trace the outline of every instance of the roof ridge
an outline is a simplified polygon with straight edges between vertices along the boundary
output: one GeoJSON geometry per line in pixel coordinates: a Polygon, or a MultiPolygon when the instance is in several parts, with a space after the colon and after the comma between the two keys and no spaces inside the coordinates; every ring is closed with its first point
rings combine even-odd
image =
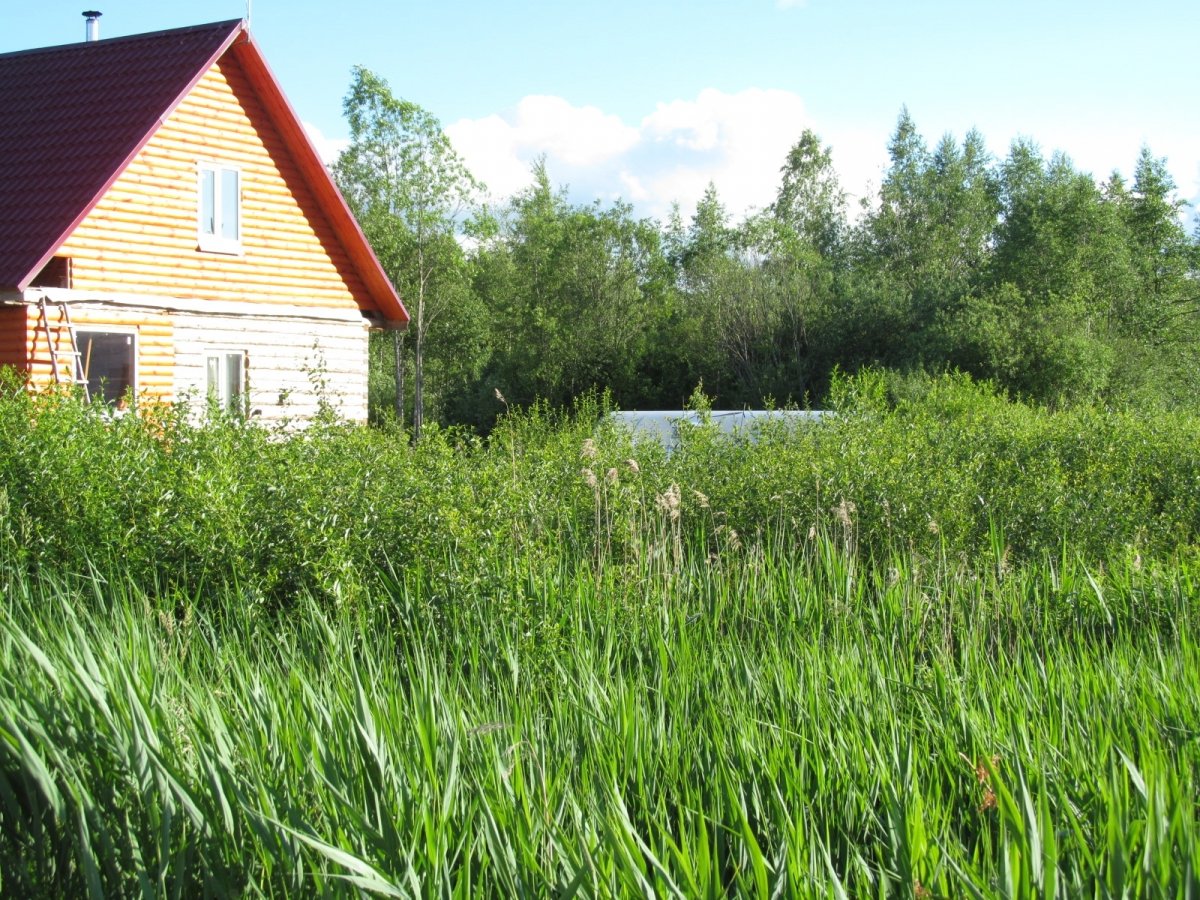
{"type": "Polygon", "coordinates": [[[0,60],[21,56],[68,51],[77,51],[87,46],[110,47],[116,44],[121,44],[150,39],[160,39],[170,36],[182,36],[197,32],[230,30],[240,25],[246,24],[246,20],[237,18],[196,25],[179,27],[169,29],[103,38],[96,41],[88,41],[84,40],[61,44],[0,53],[0,60]]]}

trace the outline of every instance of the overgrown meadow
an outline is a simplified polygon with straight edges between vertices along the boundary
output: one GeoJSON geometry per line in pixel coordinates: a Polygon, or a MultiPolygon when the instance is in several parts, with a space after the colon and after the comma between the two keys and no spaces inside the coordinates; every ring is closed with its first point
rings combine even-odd
{"type": "Polygon", "coordinates": [[[66,398],[5,388],[0,406],[0,893],[7,895],[760,896],[1195,896],[1200,889],[1196,802],[1200,785],[1200,553],[1200,420],[1191,415],[1026,407],[959,377],[911,383],[900,397],[872,373],[835,383],[836,418],[729,441],[703,426],[685,430],[674,454],[600,425],[603,402],[584,402],[568,415],[537,409],[507,415],[487,440],[433,429],[414,447],[400,433],[325,423],[303,434],[283,435],[230,420],[197,427],[171,408],[111,420],[66,398]]]}

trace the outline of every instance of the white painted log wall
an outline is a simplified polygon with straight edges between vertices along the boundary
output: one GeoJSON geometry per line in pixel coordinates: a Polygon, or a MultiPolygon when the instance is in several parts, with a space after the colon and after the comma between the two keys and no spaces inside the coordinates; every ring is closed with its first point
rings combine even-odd
{"type": "Polygon", "coordinates": [[[206,387],[206,355],[211,351],[244,351],[248,357],[247,382],[251,415],[257,422],[274,423],[288,421],[301,426],[317,413],[320,399],[316,381],[324,379],[324,397],[344,420],[361,422],[367,419],[368,328],[365,323],[285,319],[281,317],[227,316],[174,312],[175,366],[175,399],[189,399],[199,410],[204,407],[206,387]]]}

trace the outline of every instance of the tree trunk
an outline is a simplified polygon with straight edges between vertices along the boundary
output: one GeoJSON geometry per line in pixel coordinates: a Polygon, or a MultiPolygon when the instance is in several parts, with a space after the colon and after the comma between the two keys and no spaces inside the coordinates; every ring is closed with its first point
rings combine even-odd
{"type": "Polygon", "coordinates": [[[405,419],[405,379],[404,346],[405,332],[397,329],[393,332],[394,356],[394,374],[396,391],[395,400],[395,409],[397,421],[402,427],[405,419]]]}
{"type": "Polygon", "coordinates": [[[420,284],[418,291],[414,354],[414,391],[413,442],[420,441],[423,425],[424,399],[424,375],[423,362],[424,340],[426,332],[425,311],[425,280],[427,276],[424,270],[424,256],[423,249],[418,249],[418,262],[421,267],[420,284]]]}
{"type": "Polygon", "coordinates": [[[423,411],[424,401],[423,336],[419,328],[415,338],[414,357],[414,416],[413,420],[414,434],[414,441],[418,441],[421,436],[423,421],[423,411]]]}

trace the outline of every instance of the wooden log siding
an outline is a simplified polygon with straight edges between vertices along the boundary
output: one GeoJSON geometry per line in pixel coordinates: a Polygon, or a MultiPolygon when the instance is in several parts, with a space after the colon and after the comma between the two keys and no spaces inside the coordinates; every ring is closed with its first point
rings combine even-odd
{"type": "Polygon", "coordinates": [[[22,306],[0,306],[0,367],[11,367],[23,370],[27,368],[28,350],[26,328],[26,308],[22,306]]]}
{"type": "Polygon", "coordinates": [[[117,295],[148,295],[322,307],[331,309],[366,310],[374,308],[363,283],[325,219],[275,127],[249,85],[240,65],[231,51],[204,75],[58,252],[72,258],[73,289],[117,295]],[[197,236],[198,207],[197,163],[203,161],[234,166],[241,170],[242,256],[233,256],[199,251],[197,236]]]}
{"type": "MultiPolygon", "coordinates": [[[[136,335],[135,389],[140,400],[165,401],[174,399],[174,329],[169,315],[152,311],[111,309],[98,305],[71,305],[71,319],[77,330],[112,330],[131,331],[136,335]]],[[[21,367],[28,370],[30,388],[41,389],[54,385],[53,363],[46,331],[42,326],[38,306],[14,307],[15,321],[0,320],[0,334],[4,335],[0,349],[16,343],[10,336],[19,336],[21,367]]],[[[50,321],[50,341],[65,354],[71,347],[64,324],[61,304],[50,304],[48,310],[50,321]]],[[[72,373],[67,368],[73,363],[68,355],[60,356],[61,378],[69,384],[72,373]]],[[[0,365],[7,363],[7,351],[1,349],[0,365]]]]}
{"type": "Polygon", "coordinates": [[[325,398],[342,418],[363,422],[367,416],[367,375],[368,329],[363,323],[272,318],[175,313],[175,388],[177,397],[194,403],[196,411],[202,411],[206,384],[206,360],[209,352],[240,351],[247,353],[246,387],[252,416],[262,422],[304,421],[316,414],[320,397],[314,390],[315,379],[325,380],[325,398]]]}

